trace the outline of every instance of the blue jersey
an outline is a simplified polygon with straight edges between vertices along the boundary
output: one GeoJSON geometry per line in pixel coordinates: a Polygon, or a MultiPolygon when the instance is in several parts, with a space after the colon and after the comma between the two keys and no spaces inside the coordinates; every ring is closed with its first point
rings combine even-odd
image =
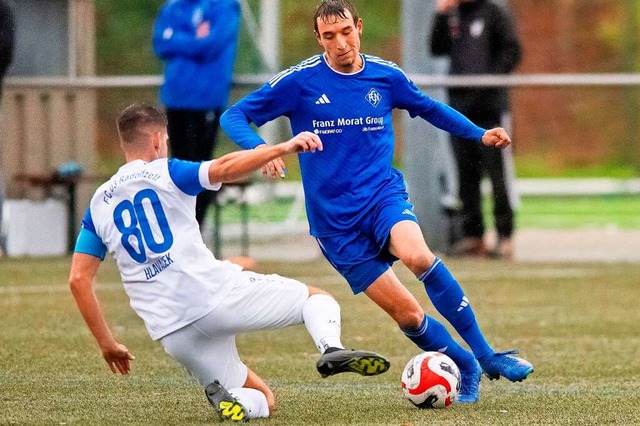
{"type": "Polygon", "coordinates": [[[394,134],[392,126],[392,109],[398,108],[407,110],[412,117],[419,116],[441,129],[468,139],[479,140],[485,132],[455,110],[425,95],[417,88],[397,65],[373,56],[363,55],[363,69],[351,74],[339,73],[330,67],[322,55],[317,55],[275,76],[267,83],[232,106],[222,117],[221,124],[231,139],[247,150],[264,142],[250,129],[249,121],[260,126],[280,116],[289,117],[293,135],[306,130],[320,135],[325,150],[314,154],[304,153],[299,156],[309,222],[312,235],[317,237],[341,234],[353,230],[378,202],[394,193],[406,190],[403,177],[392,165],[394,149],[394,134]]]}

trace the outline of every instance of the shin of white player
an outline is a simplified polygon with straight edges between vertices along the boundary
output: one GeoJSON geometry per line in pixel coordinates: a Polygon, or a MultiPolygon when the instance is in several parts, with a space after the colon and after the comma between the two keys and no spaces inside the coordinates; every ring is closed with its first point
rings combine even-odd
{"type": "Polygon", "coordinates": [[[340,310],[340,306],[331,296],[324,294],[317,294],[309,296],[303,307],[303,319],[306,327],[320,353],[323,354],[328,347],[340,348],[344,348],[340,339],[341,327],[340,310]]]}

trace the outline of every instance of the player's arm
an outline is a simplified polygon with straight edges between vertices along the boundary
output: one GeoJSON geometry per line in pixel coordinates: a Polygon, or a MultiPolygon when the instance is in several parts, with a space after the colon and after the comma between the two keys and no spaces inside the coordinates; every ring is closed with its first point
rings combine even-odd
{"type": "Polygon", "coordinates": [[[101,262],[100,258],[83,253],[76,252],[73,256],[69,281],[71,290],[77,305],[86,323],[97,343],[107,364],[113,373],[129,374],[131,368],[131,361],[134,357],[125,346],[116,341],[107,324],[93,287],[93,282],[101,262]]]}
{"type": "Polygon", "coordinates": [[[102,260],[106,254],[106,247],[95,231],[90,209],[88,209],[82,221],[82,226],[76,242],[75,251],[72,260],[69,282],[72,294],[85,321],[102,352],[104,358],[112,372],[118,371],[122,374],[128,374],[131,368],[130,361],[134,359],[125,346],[116,342],[106,322],[101,308],[94,290],[93,283],[102,260]]]}
{"type": "Polygon", "coordinates": [[[500,148],[504,148],[510,145],[511,140],[503,128],[497,128],[486,130],[476,125],[461,113],[450,106],[429,97],[423,93],[401,72],[394,75],[396,81],[394,94],[394,106],[407,110],[412,117],[419,116],[431,124],[440,129],[462,138],[481,142],[487,146],[494,146],[500,148]]]}
{"type": "MultiPolygon", "coordinates": [[[[244,149],[264,149],[270,146],[250,127],[251,120],[239,106],[235,105],[227,110],[221,117],[221,126],[233,141],[244,149]]],[[[284,162],[280,157],[262,166],[262,172],[263,176],[270,176],[275,179],[277,177],[284,178],[286,175],[286,168],[284,162]]]]}
{"type": "MultiPolygon", "coordinates": [[[[230,138],[241,147],[245,149],[264,149],[270,147],[250,126],[251,120],[239,106],[234,105],[225,112],[220,119],[220,124],[230,138]]],[[[286,176],[286,167],[282,158],[277,158],[262,166],[262,175],[274,178],[278,177],[282,179],[286,176]]]]}
{"type": "Polygon", "coordinates": [[[422,101],[424,107],[417,115],[424,119],[439,129],[443,130],[460,137],[473,140],[480,141],[485,131],[486,130],[476,125],[461,113],[448,105],[423,95],[425,99],[422,101]]]}
{"type": "MultiPolygon", "coordinates": [[[[220,124],[229,137],[233,141],[244,149],[255,149],[261,150],[269,148],[264,140],[254,131],[250,125],[252,123],[259,127],[270,121],[282,116],[289,116],[297,109],[304,80],[300,79],[297,73],[290,69],[279,73],[257,90],[244,97],[225,112],[221,117],[220,124]]],[[[270,175],[274,179],[278,177],[283,178],[286,174],[284,163],[279,157],[265,164],[262,170],[264,176],[270,175]]]]}
{"type": "Polygon", "coordinates": [[[495,128],[486,130],[477,126],[473,123],[465,116],[453,108],[445,104],[432,100],[435,103],[433,109],[427,114],[421,116],[435,126],[439,128],[462,138],[481,141],[486,146],[494,146],[498,148],[505,148],[511,144],[511,140],[504,128],[495,128]]]}
{"type": "MultiPolygon", "coordinates": [[[[272,146],[265,145],[259,149],[233,152],[225,155],[213,161],[209,167],[209,179],[211,183],[226,182],[232,182],[242,178],[258,170],[268,163],[280,158],[293,153],[322,151],[323,147],[321,140],[316,134],[309,132],[302,132],[288,141],[272,146]]],[[[280,177],[284,177],[283,173],[280,177]]]]}

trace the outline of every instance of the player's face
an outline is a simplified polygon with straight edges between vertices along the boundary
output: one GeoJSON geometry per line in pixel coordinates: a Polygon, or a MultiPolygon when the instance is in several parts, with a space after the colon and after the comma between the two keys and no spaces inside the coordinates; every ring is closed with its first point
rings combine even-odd
{"type": "Polygon", "coordinates": [[[362,59],[360,56],[360,37],[362,33],[362,21],[360,18],[355,24],[351,13],[345,9],[345,19],[338,16],[330,17],[326,23],[321,16],[317,18],[318,31],[316,37],[320,45],[324,48],[326,57],[329,64],[332,68],[340,72],[347,73],[352,73],[363,67],[362,59]]]}

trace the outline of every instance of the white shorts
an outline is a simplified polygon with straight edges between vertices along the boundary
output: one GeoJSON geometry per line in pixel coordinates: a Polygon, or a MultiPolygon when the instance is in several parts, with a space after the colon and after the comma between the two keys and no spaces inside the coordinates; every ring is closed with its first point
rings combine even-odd
{"type": "Polygon", "coordinates": [[[202,386],[206,386],[215,379],[228,389],[242,387],[247,378],[247,368],[241,361],[236,348],[235,333],[281,327],[303,323],[303,306],[309,295],[308,286],[298,281],[276,275],[263,275],[248,271],[242,271],[235,277],[236,281],[232,289],[222,302],[211,312],[202,318],[162,338],[161,342],[166,352],[179,361],[202,386]]]}

